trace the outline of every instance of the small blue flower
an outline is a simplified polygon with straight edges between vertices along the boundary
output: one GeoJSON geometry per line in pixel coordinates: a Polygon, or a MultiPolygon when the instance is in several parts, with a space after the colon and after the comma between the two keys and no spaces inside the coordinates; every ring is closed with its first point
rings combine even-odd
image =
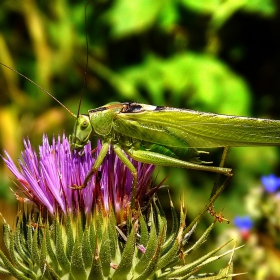
{"type": "Polygon", "coordinates": [[[272,193],[276,191],[280,186],[280,178],[275,176],[274,174],[270,174],[270,175],[261,177],[261,181],[264,187],[267,192],[272,193]]]}
{"type": "Polygon", "coordinates": [[[236,216],[233,221],[234,225],[242,231],[248,231],[252,228],[253,224],[253,223],[251,219],[249,216],[236,216]]]}

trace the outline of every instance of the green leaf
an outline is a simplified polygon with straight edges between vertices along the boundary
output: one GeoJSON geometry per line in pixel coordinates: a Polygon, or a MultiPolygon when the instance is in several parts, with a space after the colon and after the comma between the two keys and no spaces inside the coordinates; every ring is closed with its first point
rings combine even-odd
{"type": "Polygon", "coordinates": [[[176,239],[171,247],[166,254],[163,255],[158,262],[157,270],[158,269],[160,269],[170,264],[171,261],[178,257],[179,259],[178,253],[180,249],[180,240],[178,239],[176,239]]]}
{"type": "Polygon", "coordinates": [[[221,2],[216,0],[181,0],[180,2],[186,7],[192,9],[197,12],[202,13],[211,13],[215,11],[215,10],[219,8],[221,2]]]}
{"type": "Polygon", "coordinates": [[[34,262],[29,262],[29,267],[25,266],[25,264],[21,261],[20,257],[18,257],[17,253],[17,249],[15,246],[15,237],[16,233],[12,234],[11,235],[10,243],[9,252],[14,268],[18,271],[20,271],[23,275],[27,275],[31,277],[29,278],[36,279],[36,276],[32,270],[33,269],[33,265],[35,265],[36,260],[32,259],[32,256],[31,259],[34,262]]]}
{"type": "Polygon", "coordinates": [[[226,276],[225,280],[226,279],[227,280],[231,280],[232,278],[232,277],[228,275],[231,275],[233,272],[233,264],[232,262],[224,268],[220,269],[219,273],[217,274],[220,276],[226,276]]]}
{"type": "Polygon", "coordinates": [[[92,263],[93,254],[94,250],[93,252],[90,242],[89,234],[90,236],[90,230],[88,226],[84,229],[84,230],[82,242],[82,256],[84,263],[85,267],[88,268],[90,267],[92,263]]]}
{"type": "Polygon", "coordinates": [[[59,264],[63,270],[63,271],[68,272],[70,269],[70,264],[69,260],[68,260],[64,250],[64,245],[65,245],[63,241],[64,241],[62,233],[62,227],[59,222],[57,218],[54,222],[54,233],[56,253],[57,259],[59,263],[59,264]]]}
{"type": "Polygon", "coordinates": [[[40,257],[39,240],[39,226],[37,226],[34,228],[30,226],[31,229],[34,230],[32,241],[32,253],[31,257],[34,263],[35,266],[35,264],[38,265],[40,268],[40,257]]]}
{"type": "Polygon", "coordinates": [[[91,247],[91,251],[94,252],[96,251],[96,244],[97,244],[96,240],[97,236],[96,235],[95,226],[93,222],[89,224],[89,242],[91,247]]]}
{"type": "Polygon", "coordinates": [[[129,276],[130,271],[132,267],[133,260],[133,256],[135,251],[135,241],[136,243],[135,236],[135,231],[134,227],[131,231],[126,244],[124,250],[122,254],[121,261],[118,266],[112,278],[113,280],[124,279],[131,279],[132,275],[129,276]]]}
{"type": "MultiPolygon", "coordinates": [[[[4,243],[7,249],[8,248],[9,250],[10,246],[10,243],[12,235],[12,233],[11,229],[9,225],[4,218],[3,225],[3,237],[4,243]]],[[[19,224],[18,222],[17,225],[19,224]]]]}
{"type": "Polygon", "coordinates": [[[135,279],[137,280],[143,280],[147,279],[157,271],[158,261],[160,257],[161,251],[161,246],[164,239],[164,234],[165,236],[164,228],[159,238],[157,245],[156,250],[154,254],[150,259],[149,262],[146,267],[143,267],[143,271],[140,276],[135,279]]]}
{"type": "Polygon", "coordinates": [[[118,239],[116,231],[116,227],[117,223],[115,214],[113,210],[114,209],[109,210],[111,211],[109,216],[108,227],[108,232],[110,243],[110,247],[111,259],[114,259],[116,255],[116,249],[118,246],[118,239]]]}
{"type": "Polygon", "coordinates": [[[42,239],[40,247],[39,265],[40,267],[41,273],[46,279],[50,279],[51,276],[50,273],[49,267],[46,262],[47,262],[47,254],[46,237],[45,230],[44,230],[42,239]]]}
{"type": "Polygon", "coordinates": [[[264,16],[268,16],[270,17],[275,15],[277,11],[277,2],[272,0],[249,0],[251,1],[246,1],[246,3],[244,7],[244,10],[251,13],[258,13],[264,16]]]}
{"type": "MultiPolygon", "coordinates": [[[[33,265],[32,262],[31,258],[30,260],[30,255],[27,246],[26,241],[27,241],[24,235],[22,227],[22,222],[21,217],[17,222],[16,231],[14,235],[14,242],[15,242],[14,246],[16,247],[17,251],[18,257],[20,257],[22,262],[24,262],[30,267],[33,265]]],[[[12,258],[12,256],[11,252],[9,252],[11,256],[12,258]]]]}
{"type": "Polygon", "coordinates": [[[33,239],[32,236],[32,227],[30,226],[28,227],[27,228],[27,247],[32,259],[33,254],[32,239],[33,239]]]}
{"type": "Polygon", "coordinates": [[[173,0],[166,0],[161,2],[165,2],[165,4],[163,6],[159,16],[159,23],[161,27],[165,32],[168,30],[172,31],[172,30],[176,24],[176,23],[179,19],[178,8],[177,2],[173,0]]]}
{"type": "Polygon", "coordinates": [[[164,234],[164,238],[163,236],[164,242],[166,238],[167,222],[167,219],[166,219],[164,211],[158,199],[155,204],[155,201],[154,204],[154,208],[150,208],[152,209],[156,209],[153,212],[155,218],[155,224],[157,225],[157,229],[159,233],[164,234]]]}
{"type": "Polygon", "coordinates": [[[102,241],[100,247],[99,256],[101,261],[102,267],[102,269],[104,277],[108,277],[110,273],[111,254],[110,241],[108,230],[108,228],[105,228],[104,232],[103,230],[102,241]]]}
{"type": "Polygon", "coordinates": [[[150,215],[151,220],[151,224],[150,233],[149,239],[147,244],[145,253],[142,256],[139,261],[136,265],[134,271],[140,275],[147,267],[153,258],[153,256],[155,253],[157,249],[158,245],[158,240],[157,231],[153,217],[152,212],[150,215]]]}
{"type": "Polygon", "coordinates": [[[140,226],[140,239],[139,243],[145,247],[146,247],[149,240],[149,234],[148,230],[147,225],[144,218],[142,214],[141,214],[139,218],[140,226]]]}
{"type": "Polygon", "coordinates": [[[195,242],[193,246],[192,246],[188,249],[185,251],[184,252],[184,256],[187,256],[190,252],[195,250],[199,248],[202,244],[206,242],[209,235],[213,228],[215,224],[216,223],[212,223],[202,235],[199,239],[199,240],[195,242]]]}
{"type": "Polygon", "coordinates": [[[77,238],[75,241],[75,244],[72,252],[70,268],[71,275],[72,275],[74,279],[85,280],[87,279],[87,275],[86,272],[83,258],[82,253],[82,249],[81,238],[77,238]]]}
{"type": "Polygon", "coordinates": [[[90,273],[88,279],[89,280],[101,280],[106,279],[103,277],[102,268],[101,262],[99,257],[97,247],[96,250],[95,254],[93,258],[93,261],[90,273]]]}
{"type": "Polygon", "coordinates": [[[129,35],[133,33],[138,33],[142,32],[146,29],[153,25],[157,18],[162,8],[165,1],[163,0],[159,1],[147,0],[138,0],[134,1],[128,0],[116,0],[106,16],[105,19],[111,23],[111,32],[112,36],[118,38],[129,35]]]}
{"type": "Polygon", "coordinates": [[[55,252],[54,252],[52,244],[53,244],[53,241],[51,237],[51,232],[50,226],[48,218],[47,221],[45,225],[46,229],[45,233],[46,235],[46,246],[48,255],[52,262],[52,268],[56,270],[58,267],[58,261],[55,252]]]}
{"type": "Polygon", "coordinates": [[[180,53],[167,59],[163,59],[152,55],[147,55],[144,63],[132,67],[128,67],[122,72],[122,76],[135,85],[147,90],[152,100],[153,104],[159,105],[166,104],[165,92],[170,92],[171,102],[174,107],[190,107],[194,109],[200,106],[200,110],[233,115],[249,115],[248,110],[250,103],[250,91],[245,81],[239,76],[229,69],[227,65],[212,56],[204,54],[198,54],[190,52],[180,53]],[[239,103],[239,107],[234,105],[239,103]]]}
{"type": "Polygon", "coordinates": [[[0,257],[2,260],[6,268],[16,279],[23,280],[27,280],[31,278],[32,279],[36,279],[36,276],[32,275],[32,273],[30,273],[31,277],[25,277],[21,272],[17,270],[0,249],[0,257]]]}
{"type": "Polygon", "coordinates": [[[164,243],[162,247],[162,249],[163,255],[166,251],[166,250],[170,248],[174,242],[176,238],[179,228],[178,218],[172,202],[170,196],[169,197],[170,206],[172,217],[172,229],[167,240],[164,243]]]}
{"type": "Polygon", "coordinates": [[[66,214],[65,229],[67,238],[66,247],[66,253],[67,259],[71,259],[73,247],[74,247],[74,231],[73,229],[74,225],[72,220],[71,217],[70,213],[68,213],[66,214]]]}
{"type": "MultiPolygon", "coordinates": [[[[207,263],[211,262],[220,258],[220,255],[218,258],[217,256],[211,259],[211,257],[229,243],[230,242],[228,242],[224,244],[224,245],[217,248],[206,254],[202,257],[197,259],[191,263],[185,265],[180,268],[177,269],[169,274],[169,277],[177,277],[184,276],[188,274],[190,276],[194,274],[197,270],[199,268],[206,265],[207,263]]],[[[232,251],[231,249],[228,253],[232,251]]]]}

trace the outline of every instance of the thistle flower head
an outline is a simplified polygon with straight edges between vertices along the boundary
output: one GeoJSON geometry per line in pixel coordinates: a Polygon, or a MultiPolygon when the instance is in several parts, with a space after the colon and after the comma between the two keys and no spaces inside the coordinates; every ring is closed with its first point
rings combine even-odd
{"type": "MultiPolygon", "coordinates": [[[[108,153],[98,171],[88,182],[86,188],[75,190],[68,187],[82,185],[88,173],[91,169],[97,157],[101,147],[100,142],[96,150],[93,154],[89,143],[81,152],[71,152],[67,138],[63,135],[50,144],[46,136],[43,137],[43,142],[39,149],[39,156],[33,149],[29,140],[24,142],[24,149],[18,168],[7,153],[3,159],[18,181],[19,188],[25,195],[27,199],[39,207],[33,209],[37,219],[35,222],[33,216],[25,212],[18,214],[15,231],[11,230],[5,219],[3,224],[5,244],[10,257],[11,262],[0,249],[0,273],[13,275],[17,279],[134,279],[185,279],[195,275],[200,268],[209,262],[220,259],[225,253],[221,255],[216,254],[222,247],[215,249],[193,262],[186,263],[185,258],[205,242],[214,225],[214,222],[198,240],[187,248],[187,240],[193,232],[195,227],[185,227],[186,212],[182,203],[180,211],[180,219],[178,219],[170,197],[170,206],[173,224],[169,236],[167,236],[167,221],[158,199],[155,198],[154,189],[150,189],[153,166],[136,162],[131,160],[138,173],[136,196],[137,206],[145,205],[145,214],[140,211],[130,211],[132,192],[133,178],[131,173],[125,165],[118,159],[111,149],[108,153]],[[52,215],[41,215],[47,212],[52,215]]],[[[228,278],[232,273],[232,263],[220,271],[215,279],[228,278]]],[[[200,220],[201,213],[195,220],[200,220]]],[[[233,253],[235,248],[227,252],[233,253]]]]}
{"type": "MultiPolygon", "coordinates": [[[[53,215],[58,211],[73,213],[82,209],[85,214],[91,214],[97,202],[102,204],[104,210],[108,213],[112,205],[117,217],[122,218],[129,209],[132,192],[132,184],[133,178],[131,173],[128,168],[124,165],[114,153],[110,150],[98,172],[92,176],[85,188],[81,190],[74,190],[69,187],[76,185],[79,186],[84,182],[85,178],[91,169],[99,153],[101,146],[100,141],[95,152],[92,152],[90,143],[85,146],[82,152],[71,152],[68,140],[64,134],[61,138],[59,135],[57,140],[53,137],[52,144],[50,144],[46,135],[44,135],[42,144],[39,148],[39,156],[33,149],[29,140],[24,141],[24,145],[25,149],[22,153],[22,160],[19,159],[19,167],[16,166],[7,152],[5,152],[6,158],[3,158],[8,167],[15,176],[19,184],[19,188],[29,200],[41,208],[44,207],[53,215]]],[[[132,161],[137,170],[138,174],[138,185],[136,198],[140,203],[144,203],[145,197],[151,183],[151,176],[154,169],[154,166],[132,161]]]]}

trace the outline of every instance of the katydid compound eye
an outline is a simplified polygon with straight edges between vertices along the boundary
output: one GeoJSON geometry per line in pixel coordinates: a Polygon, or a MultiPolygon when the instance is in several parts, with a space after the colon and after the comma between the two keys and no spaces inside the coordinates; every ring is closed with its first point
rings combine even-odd
{"type": "Polygon", "coordinates": [[[88,127],[89,123],[88,121],[84,120],[81,124],[81,128],[85,129],[86,128],[88,127]]]}

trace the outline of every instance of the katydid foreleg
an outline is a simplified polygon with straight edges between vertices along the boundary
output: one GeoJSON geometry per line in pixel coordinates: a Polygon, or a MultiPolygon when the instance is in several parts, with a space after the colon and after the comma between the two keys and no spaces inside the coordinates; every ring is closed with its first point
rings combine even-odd
{"type": "Polygon", "coordinates": [[[116,144],[114,144],[113,147],[114,151],[118,157],[127,167],[130,171],[133,177],[132,193],[131,202],[132,203],[131,207],[133,208],[135,207],[135,203],[137,186],[138,175],[137,171],[135,167],[127,157],[120,146],[116,144]]]}
{"type": "Polygon", "coordinates": [[[87,175],[84,181],[81,186],[73,185],[70,187],[71,189],[80,190],[86,187],[87,184],[94,174],[97,173],[98,170],[102,163],[103,163],[104,159],[108,152],[110,144],[106,142],[101,144],[103,145],[102,146],[100,152],[97,157],[91,169],[87,175]]]}
{"type": "MultiPolygon", "coordinates": [[[[138,176],[136,168],[134,166],[126,156],[119,145],[115,144],[113,146],[114,151],[118,157],[127,167],[130,171],[133,177],[132,192],[132,196],[131,201],[133,209],[134,207],[136,195],[137,183],[137,178],[138,176]]],[[[103,163],[104,159],[108,152],[110,144],[107,142],[102,142],[102,146],[99,154],[96,159],[94,164],[89,172],[86,177],[84,181],[81,186],[74,185],[70,187],[71,189],[80,190],[86,187],[87,184],[92,177],[98,170],[102,163],[103,163]]]]}

